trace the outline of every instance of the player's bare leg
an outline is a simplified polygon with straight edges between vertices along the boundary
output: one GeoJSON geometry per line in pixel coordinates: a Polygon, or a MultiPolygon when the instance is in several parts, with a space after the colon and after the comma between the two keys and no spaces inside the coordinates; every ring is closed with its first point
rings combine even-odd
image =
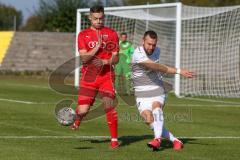
{"type": "Polygon", "coordinates": [[[144,122],[148,125],[150,125],[153,121],[152,111],[148,110],[145,110],[141,112],[141,117],[146,121],[144,122]]]}
{"type": "Polygon", "coordinates": [[[76,109],[76,118],[74,122],[70,127],[72,130],[77,130],[79,127],[83,118],[85,117],[88,112],[90,108],[90,105],[86,105],[88,104],[84,105],[78,105],[76,109]]]}
{"type": "Polygon", "coordinates": [[[104,105],[105,108],[104,108],[106,115],[107,122],[109,127],[109,129],[111,136],[111,142],[110,147],[113,149],[117,148],[119,146],[118,139],[118,118],[117,113],[114,106],[113,105],[113,99],[112,99],[108,97],[103,97],[104,105]]]}

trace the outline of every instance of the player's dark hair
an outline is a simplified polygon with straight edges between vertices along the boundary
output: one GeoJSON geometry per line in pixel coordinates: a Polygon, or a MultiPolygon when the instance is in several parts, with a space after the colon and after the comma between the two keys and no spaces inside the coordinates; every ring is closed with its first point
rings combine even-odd
{"type": "Polygon", "coordinates": [[[127,36],[127,33],[126,32],[122,32],[120,35],[120,36],[124,35],[127,36]]]}
{"type": "Polygon", "coordinates": [[[149,30],[150,31],[146,31],[144,34],[144,37],[142,38],[146,38],[146,36],[148,36],[153,39],[157,39],[158,37],[157,38],[157,33],[155,31],[149,30]]]}
{"type": "Polygon", "coordinates": [[[94,5],[96,6],[92,6],[90,9],[90,13],[100,13],[100,12],[104,13],[104,7],[100,5],[94,5]]]}

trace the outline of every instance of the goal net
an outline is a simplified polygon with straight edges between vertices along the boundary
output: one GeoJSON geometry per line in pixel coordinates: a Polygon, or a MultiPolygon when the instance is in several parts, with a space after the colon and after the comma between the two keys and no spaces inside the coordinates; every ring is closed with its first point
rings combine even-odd
{"type": "MultiPolygon", "coordinates": [[[[179,3],[172,3],[168,4],[146,5],[138,6],[116,7],[111,7],[105,8],[105,25],[115,29],[118,33],[125,32],[128,34],[128,39],[133,43],[135,47],[141,45],[141,40],[143,35],[146,30],[154,30],[158,35],[158,45],[161,49],[160,58],[160,63],[179,68],[185,68],[193,71],[197,73],[196,78],[190,79],[180,78],[179,75],[170,76],[168,75],[164,76],[164,80],[173,86],[173,90],[177,96],[183,96],[190,95],[194,96],[203,95],[229,97],[240,97],[240,52],[240,12],[240,6],[213,8],[194,7],[182,5],[179,3]]],[[[90,25],[87,17],[89,13],[89,9],[79,9],[77,12],[77,29],[76,36],[82,30],[88,28],[90,25]]],[[[75,86],[79,85],[79,67],[75,71],[75,86]]],[[[76,56],[79,56],[76,45],[76,56]]],[[[77,58],[76,67],[80,64],[77,58]]]]}
{"type": "Polygon", "coordinates": [[[203,95],[210,96],[233,97],[240,97],[240,6],[215,8],[206,8],[183,6],[182,11],[182,21],[181,54],[181,68],[189,68],[193,70],[198,74],[196,78],[190,80],[182,78],[180,84],[180,92],[184,95],[203,95]]]}

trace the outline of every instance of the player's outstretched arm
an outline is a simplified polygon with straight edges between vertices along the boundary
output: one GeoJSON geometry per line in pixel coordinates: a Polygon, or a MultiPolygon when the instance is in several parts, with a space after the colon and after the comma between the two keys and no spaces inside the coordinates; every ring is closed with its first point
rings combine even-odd
{"type": "Polygon", "coordinates": [[[147,61],[140,62],[140,64],[148,68],[149,69],[157,71],[164,73],[171,74],[179,74],[184,77],[191,78],[195,77],[194,76],[194,73],[190,71],[183,69],[177,69],[173,67],[168,66],[163,64],[155,63],[154,61],[150,60],[145,60],[147,61]]]}
{"type": "Polygon", "coordinates": [[[193,78],[195,75],[195,73],[188,70],[183,69],[179,69],[180,71],[179,70],[180,73],[179,74],[184,77],[189,78],[193,78]]]}

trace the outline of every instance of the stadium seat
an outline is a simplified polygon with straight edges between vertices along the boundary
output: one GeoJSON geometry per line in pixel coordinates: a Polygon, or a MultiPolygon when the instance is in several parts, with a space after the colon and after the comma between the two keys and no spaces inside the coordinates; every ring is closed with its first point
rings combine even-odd
{"type": "Polygon", "coordinates": [[[8,49],[11,42],[12,38],[14,34],[14,32],[10,31],[1,31],[0,34],[0,65],[8,49]]]}

